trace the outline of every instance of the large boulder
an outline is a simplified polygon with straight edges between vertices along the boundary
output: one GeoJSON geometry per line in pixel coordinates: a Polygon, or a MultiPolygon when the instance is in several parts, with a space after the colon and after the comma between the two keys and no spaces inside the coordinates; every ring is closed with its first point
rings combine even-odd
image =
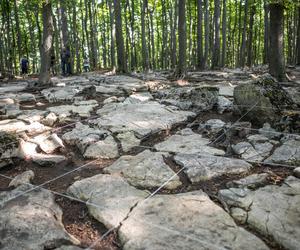
{"type": "Polygon", "coordinates": [[[261,250],[269,248],[258,238],[244,229],[236,225],[232,218],[220,207],[210,200],[208,196],[202,191],[196,191],[188,193],[172,195],[157,195],[143,202],[140,202],[132,211],[129,216],[122,224],[119,230],[119,236],[125,250],[136,250],[141,249],[148,250],[152,249],[159,250],[171,250],[194,249],[204,250],[208,249],[217,250],[233,249],[236,250],[241,249],[250,250],[254,249],[261,250]]]}
{"type": "Polygon", "coordinates": [[[281,117],[282,111],[286,108],[290,108],[294,103],[288,92],[283,89],[278,82],[268,74],[265,74],[259,78],[249,83],[242,84],[238,86],[234,89],[234,104],[237,111],[241,114],[247,114],[247,118],[254,122],[258,124],[262,124],[266,122],[270,122],[279,121],[281,117]]]}

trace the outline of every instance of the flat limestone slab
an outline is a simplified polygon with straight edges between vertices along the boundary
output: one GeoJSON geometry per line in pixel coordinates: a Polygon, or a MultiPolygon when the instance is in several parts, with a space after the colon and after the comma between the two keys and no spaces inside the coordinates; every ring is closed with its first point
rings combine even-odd
{"type": "Polygon", "coordinates": [[[99,127],[102,128],[108,129],[113,132],[124,132],[131,131],[135,132],[137,136],[142,137],[146,136],[159,131],[164,130],[170,129],[173,125],[187,121],[189,117],[195,116],[195,114],[191,112],[183,111],[173,110],[167,107],[156,102],[147,102],[149,103],[133,104],[123,104],[121,103],[105,106],[97,112],[102,117],[96,120],[99,127]]]}
{"type": "Polygon", "coordinates": [[[79,242],[65,231],[62,221],[62,212],[59,206],[55,202],[54,196],[49,191],[43,190],[34,190],[15,199],[5,202],[15,196],[31,188],[27,185],[23,185],[11,191],[0,192],[0,220],[1,250],[21,250],[28,249],[32,250],[51,249],[58,247],[60,247],[65,244],[67,245],[78,244],[79,242]]]}
{"type": "Polygon", "coordinates": [[[286,141],[283,145],[276,149],[272,155],[264,161],[267,163],[273,163],[291,165],[291,167],[298,167],[300,164],[300,140],[288,140],[290,141],[286,141]]]}
{"type": "Polygon", "coordinates": [[[103,171],[113,174],[117,173],[122,175],[131,185],[139,187],[148,188],[152,188],[159,187],[165,183],[169,180],[171,180],[163,187],[169,189],[175,189],[182,184],[177,175],[174,177],[175,173],[164,161],[164,157],[168,157],[170,154],[156,153],[147,150],[135,156],[123,156],[110,166],[103,171]]]}
{"type": "Polygon", "coordinates": [[[186,169],[182,170],[187,174],[188,178],[194,183],[213,178],[221,176],[225,174],[232,174],[243,173],[249,171],[252,165],[242,160],[210,155],[203,155],[177,154],[174,158],[175,162],[186,169]]]}
{"type": "Polygon", "coordinates": [[[155,149],[159,151],[172,152],[176,153],[191,154],[196,154],[201,153],[199,154],[220,155],[225,155],[225,152],[222,150],[214,148],[210,146],[206,146],[208,145],[210,141],[208,139],[204,138],[199,134],[194,133],[191,130],[189,134],[185,134],[183,133],[174,135],[170,137],[166,140],[156,145],[155,144],[155,149]]]}
{"type": "Polygon", "coordinates": [[[117,226],[126,218],[132,207],[136,205],[136,203],[144,199],[148,194],[148,192],[139,190],[131,186],[120,176],[104,175],[100,174],[74,183],[73,185],[69,187],[68,192],[75,197],[93,204],[97,204],[97,206],[88,204],[89,213],[108,228],[111,228],[117,226]]]}
{"type": "Polygon", "coordinates": [[[203,249],[218,250],[233,249],[237,250],[242,249],[251,250],[255,249],[259,250],[268,249],[264,243],[259,238],[236,225],[231,217],[220,207],[210,200],[208,196],[202,191],[197,191],[183,194],[171,195],[157,195],[144,202],[139,203],[132,211],[129,216],[122,224],[119,230],[119,236],[125,250],[136,250],[141,249],[148,250],[152,249],[161,250],[203,249]]]}
{"type": "Polygon", "coordinates": [[[235,218],[243,217],[244,223],[246,223],[266,236],[270,236],[280,245],[287,249],[295,250],[299,249],[300,243],[299,241],[300,237],[300,179],[291,176],[287,178],[282,186],[278,186],[272,185],[261,188],[255,191],[251,191],[247,189],[233,189],[222,190],[219,192],[219,196],[227,205],[231,209],[232,215],[235,218]],[[240,210],[239,215],[235,213],[236,209],[240,210]]]}

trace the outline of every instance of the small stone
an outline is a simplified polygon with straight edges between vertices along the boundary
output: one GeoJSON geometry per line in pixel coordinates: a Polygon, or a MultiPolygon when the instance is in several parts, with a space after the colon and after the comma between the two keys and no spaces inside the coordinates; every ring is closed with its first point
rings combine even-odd
{"type": "Polygon", "coordinates": [[[43,138],[39,143],[39,145],[43,152],[50,154],[54,152],[55,151],[60,148],[64,148],[64,146],[62,141],[55,133],[43,138]]]}
{"type": "Polygon", "coordinates": [[[275,139],[280,137],[281,135],[281,133],[276,131],[277,130],[273,129],[269,123],[264,123],[263,128],[259,129],[259,133],[264,136],[270,139],[275,139]]]}
{"type": "Polygon", "coordinates": [[[237,188],[244,188],[255,189],[259,187],[265,186],[267,183],[267,179],[269,175],[267,173],[264,173],[260,174],[255,174],[251,175],[239,180],[235,180],[226,184],[227,187],[230,188],[234,187],[237,188]]]}
{"type": "Polygon", "coordinates": [[[239,223],[244,224],[246,223],[247,219],[247,212],[244,210],[240,208],[233,207],[230,209],[230,213],[234,219],[236,219],[239,223]]]}
{"type": "Polygon", "coordinates": [[[233,102],[231,101],[227,98],[223,96],[218,96],[218,102],[217,109],[219,114],[223,114],[226,110],[226,112],[231,112],[233,109],[233,102]]]}
{"type": "Polygon", "coordinates": [[[9,187],[17,187],[24,184],[30,184],[31,182],[34,178],[34,172],[31,170],[24,172],[21,174],[20,174],[13,179],[9,184],[9,187]]]}
{"type": "Polygon", "coordinates": [[[32,156],[32,161],[40,165],[40,166],[47,167],[52,167],[56,165],[65,161],[67,161],[67,158],[65,156],[59,155],[48,155],[40,154],[36,154],[32,156]]]}
{"type": "Polygon", "coordinates": [[[300,167],[296,167],[298,168],[295,168],[293,172],[294,176],[297,176],[295,177],[300,178],[300,167]]]}
{"type": "Polygon", "coordinates": [[[44,118],[42,122],[44,125],[52,127],[58,119],[59,118],[55,115],[56,114],[52,112],[50,113],[44,118]]]}

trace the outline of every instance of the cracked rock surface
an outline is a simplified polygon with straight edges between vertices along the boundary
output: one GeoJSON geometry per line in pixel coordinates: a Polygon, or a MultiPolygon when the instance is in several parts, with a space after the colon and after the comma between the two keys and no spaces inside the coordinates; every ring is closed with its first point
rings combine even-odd
{"type": "Polygon", "coordinates": [[[212,249],[216,250],[235,249],[257,249],[262,250],[268,248],[260,239],[235,224],[232,218],[220,207],[210,200],[208,196],[202,191],[195,191],[195,192],[173,195],[157,195],[146,201],[138,204],[132,211],[129,216],[122,224],[119,230],[119,235],[122,242],[124,250],[151,249],[163,250],[168,249],[172,250],[191,249],[212,249]]]}
{"type": "Polygon", "coordinates": [[[141,153],[135,156],[123,156],[114,163],[103,171],[112,174],[118,173],[122,175],[131,185],[144,188],[152,188],[159,187],[165,183],[170,180],[165,186],[165,188],[170,189],[175,189],[181,185],[181,181],[180,181],[178,176],[174,176],[175,172],[164,162],[164,157],[171,156],[166,153],[156,153],[146,150],[141,153]]]}
{"type": "Polygon", "coordinates": [[[247,189],[232,188],[227,190],[222,190],[218,193],[220,198],[231,210],[231,214],[235,219],[240,220],[239,216],[243,217],[244,223],[246,223],[263,235],[270,236],[281,246],[287,249],[299,250],[300,226],[300,219],[299,215],[300,201],[300,181],[298,178],[289,176],[281,186],[270,185],[254,191],[247,189]],[[242,215],[234,212],[234,208],[238,208],[242,215]]]}
{"type": "Polygon", "coordinates": [[[0,236],[0,248],[4,250],[21,249],[39,250],[44,249],[51,249],[65,245],[70,245],[79,243],[76,239],[69,235],[65,230],[62,223],[62,212],[59,206],[55,203],[54,196],[49,191],[41,190],[34,190],[15,199],[10,199],[21,193],[31,188],[25,184],[13,190],[0,193],[0,236]]]}

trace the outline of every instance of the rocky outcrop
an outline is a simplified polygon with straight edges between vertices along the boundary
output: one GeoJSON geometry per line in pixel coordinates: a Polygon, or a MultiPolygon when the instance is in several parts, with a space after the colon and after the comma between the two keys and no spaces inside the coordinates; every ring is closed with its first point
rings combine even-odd
{"type": "Polygon", "coordinates": [[[241,114],[247,114],[247,118],[254,122],[258,124],[262,124],[266,122],[270,122],[279,121],[281,117],[281,113],[285,108],[289,108],[294,104],[292,99],[286,91],[281,87],[279,83],[275,81],[276,80],[267,74],[249,83],[242,84],[238,86],[234,89],[234,104],[237,111],[241,114]]]}

